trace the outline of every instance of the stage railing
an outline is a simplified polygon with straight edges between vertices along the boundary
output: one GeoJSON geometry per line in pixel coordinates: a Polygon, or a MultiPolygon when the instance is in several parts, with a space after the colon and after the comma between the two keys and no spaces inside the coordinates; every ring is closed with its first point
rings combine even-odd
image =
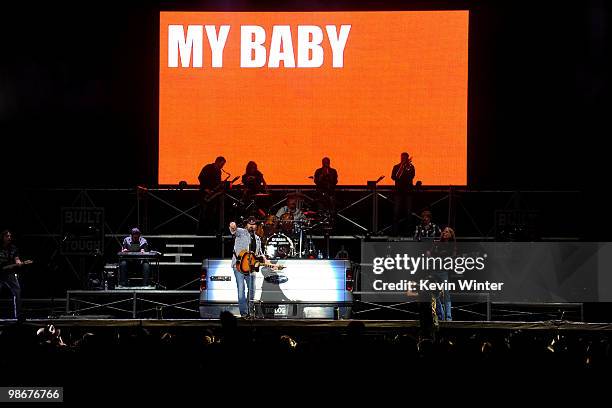
{"type": "MultiPolygon", "coordinates": [[[[154,235],[167,234],[197,235],[200,206],[200,193],[196,186],[185,187],[169,186],[150,188],[140,186],[132,189],[110,188],[68,188],[25,190],[15,195],[13,228],[25,234],[58,234],[61,229],[59,212],[62,207],[98,207],[104,209],[105,218],[104,233],[121,235],[137,224],[144,234],[154,235]]],[[[454,227],[458,235],[486,238],[499,237],[500,218],[537,223],[529,226],[537,229],[539,237],[581,237],[580,218],[572,214],[579,214],[582,206],[582,194],[578,191],[543,191],[477,190],[455,186],[439,187],[414,189],[412,211],[402,215],[414,224],[423,209],[431,209],[434,223],[454,227]]],[[[394,195],[392,186],[339,186],[336,191],[336,221],[332,235],[363,236],[390,235],[393,219],[393,205],[394,195]]],[[[315,189],[311,186],[271,186],[268,190],[270,194],[268,201],[270,211],[275,213],[290,192],[304,194],[304,205],[314,199],[315,189]]],[[[230,220],[240,218],[240,190],[232,189],[222,196],[219,224],[225,226],[230,220]]]]}

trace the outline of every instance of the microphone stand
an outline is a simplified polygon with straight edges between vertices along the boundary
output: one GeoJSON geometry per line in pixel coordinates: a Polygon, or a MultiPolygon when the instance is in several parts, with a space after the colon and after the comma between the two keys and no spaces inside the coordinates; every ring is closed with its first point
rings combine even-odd
{"type": "Polygon", "coordinates": [[[55,291],[56,287],[55,283],[56,273],[59,268],[56,262],[57,255],[59,254],[59,249],[64,243],[72,234],[66,233],[58,244],[55,249],[48,261],[47,267],[52,273],[50,274],[52,279],[51,286],[51,302],[49,318],[54,320],[55,316],[55,291]]]}
{"type": "Polygon", "coordinates": [[[373,180],[367,181],[367,186],[373,190],[371,194],[373,198],[372,207],[372,229],[371,234],[379,234],[378,227],[378,197],[377,186],[380,181],[386,177],[381,175],[377,180],[373,180]]]}

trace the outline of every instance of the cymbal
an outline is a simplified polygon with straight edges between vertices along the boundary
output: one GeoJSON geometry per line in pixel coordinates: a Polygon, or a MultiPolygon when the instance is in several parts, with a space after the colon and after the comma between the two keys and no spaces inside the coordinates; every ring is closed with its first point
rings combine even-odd
{"type": "Polygon", "coordinates": [[[272,194],[268,193],[258,193],[254,194],[254,197],[268,197],[272,194]]]}
{"type": "Polygon", "coordinates": [[[304,211],[303,214],[306,215],[315,215],[318,213],[315,211],[304,211]]]}

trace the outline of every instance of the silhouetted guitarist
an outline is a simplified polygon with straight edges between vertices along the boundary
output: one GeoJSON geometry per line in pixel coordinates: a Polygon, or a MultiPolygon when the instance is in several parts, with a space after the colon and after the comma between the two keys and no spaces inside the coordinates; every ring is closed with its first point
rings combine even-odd
{"type": "Polygon", "coordinates": [[[214,233],[219,231],[221,227],[218,217],[221,193],[223,188],[223,183],[221,173],[226,161],[224,157],[220,156],[216,158],[214,163],[210,163],[203,167],[199,175],[198,179],[200,183],[200,190],[202,194],[201,201],[201,208],[198,229],[198,233],[214,233]]]}

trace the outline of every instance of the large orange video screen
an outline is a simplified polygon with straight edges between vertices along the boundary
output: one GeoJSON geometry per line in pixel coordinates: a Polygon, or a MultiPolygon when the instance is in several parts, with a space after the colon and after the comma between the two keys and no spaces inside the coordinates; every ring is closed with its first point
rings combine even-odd
{"type": "Polygon", "coordinates": [[[399,161],[401,152],[407,151],[413,159],[417,179],[425,185],[467,185],[468,11],[353,12],[160,12],[159,150],[159,184],[175,184],[182,180],[195,184],[201,168],[221,154],[228,160],[224,169],[234,177],[243,174],[248,161],[256,161],[268,184],[312,184],[311,177],[326,155],[338,172],[340,185],[360,185],[384,175],[383,184],[390,184],[391,167],[399,161]]]}

